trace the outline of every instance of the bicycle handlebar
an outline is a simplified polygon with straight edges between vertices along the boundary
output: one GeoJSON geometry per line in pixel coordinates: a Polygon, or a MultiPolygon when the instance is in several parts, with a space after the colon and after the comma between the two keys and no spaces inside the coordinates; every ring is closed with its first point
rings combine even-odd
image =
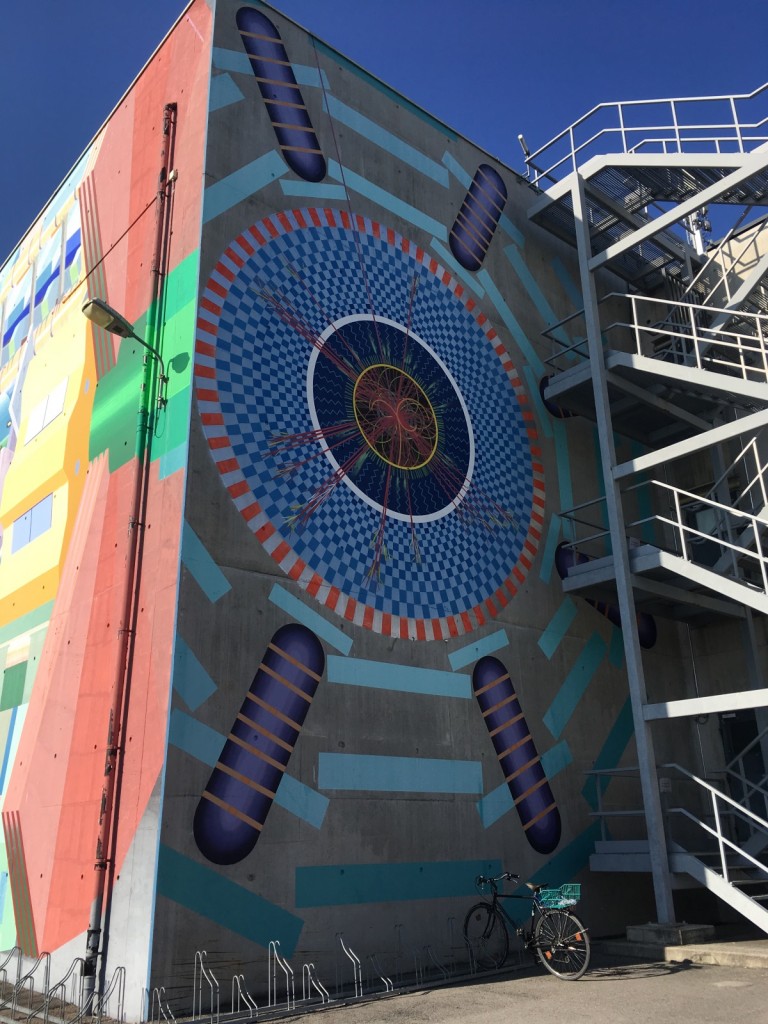
{"type": "Polygon", "coordinates": [[[519,880],[520,875],[510,872],[505,872],[500,875],[493,877],[487,877],[480,875],[476,877],[475,882],[476,886],[503,881],[519,880]]]}

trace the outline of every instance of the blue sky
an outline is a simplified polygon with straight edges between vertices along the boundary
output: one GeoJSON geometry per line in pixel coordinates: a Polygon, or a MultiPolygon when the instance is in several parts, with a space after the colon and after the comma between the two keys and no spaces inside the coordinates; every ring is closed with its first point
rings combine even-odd
{"type": "MultiPolygon", "coordinates": [[[[515,169],[524,171],[517,135],[522,131],[533,150],[600,101],[749,92],[768,79],[768,14],[763,0],[642,0],[472,0],[276,0],[273,5],[515,169]]],[[[0,38],[0,154],[0,264],[5,259],[183,9],[183,0],[68,0],[4,0],[0,38]]]]}

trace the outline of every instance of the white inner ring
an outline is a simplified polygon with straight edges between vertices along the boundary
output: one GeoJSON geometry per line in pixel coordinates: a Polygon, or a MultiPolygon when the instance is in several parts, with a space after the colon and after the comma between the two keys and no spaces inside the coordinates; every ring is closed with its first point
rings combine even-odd
{"type": "MultiPolygon", "coordinates": [[[[413,516],[387,508],[386,513],[388,517],[406,522],[427,522],[441,519],[457,508],[469,490],[474,466],[475,456],[474,438],[469,413],[461,392],[446,365],[436,352],[417,335],[397,322],[385,317],[375,316],[376,322],[389,325],[406,334],[424,348],[440,367],[453,388],[465,418],[469,444],[469,458],[465,478],[456,495],[442,508],[427,514],[413,516]]],[[[310,356],[307,377],[307,400],[314,430],[322,431],[317,414],[313,390],[315,366],[321,350],[314,346],[310,356]]],[[[373,322],[374,317],[369,314],[355,314],[341,318],[329,325],[319,337],[322,344],[339,329],[350,323],[362,321],[373,322]]],[[[383,511],[383,507],[355,485],[347,474],[343,472],[342,480],[364,502],[379,512],[383,511]]],[[[335,471],[340,471],[340,466],[333,454],[322,441],[325,448],[325,455],[335,471]]]]}

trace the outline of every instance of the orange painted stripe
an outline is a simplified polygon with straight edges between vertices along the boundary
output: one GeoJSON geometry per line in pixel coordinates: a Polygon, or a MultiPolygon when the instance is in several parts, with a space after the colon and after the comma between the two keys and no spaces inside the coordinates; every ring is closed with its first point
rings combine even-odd
{"type": "Polygon", "coordinates": [[[268,217],[264,219],[263,223],[272,238],[276,238],[280,233],[273,223],[271,219],[268,217]]]}
{"type": "Polygon", "coordinates": [[[196,393],[199,401],[203,401],[218,402],[218,391],[215,389],[197,388],[196,393]]]}
{"type": "Polygon", "coordinates": [[[260,514],[261,510],[260,505],[254,501],[241,510],[241,514],[246,521],[249,522],[260,514]]]}
{"type": "Polygon", "coordinates": [[[210,334],[216,334],[216,326],[201,318],[197,318],[197,329],[210,334]]]}
{"type": "Polygon", "coordinates": [[[233,459],[227,459],[217,463],[220,473],[224,474],[229,472],[233,472],[239,469],[239,465],[236,459],[232,458],[233,459]]]}
{"type": "Polygon", "coordinates": [[[303,213],[299,208],[293,212],[297,222],[297,223],[300,228],[303,228],[307,227],[307,223],[305,217],[304,219],[303,213]]]}
{"type": "Polygon", "coordinates": [[[459,630],[454,617],[449,615],[447,618],[447,624],[450,637],[457,637],[459,634],[459,630]]]}
{"type": "Polygon", "coordinates": [[[279,221],[286,231],[293,231],[293,225],[287,216],[282,212],[278,212],[277,216],[279,221]]]}
{"type": "Polygon", "coordinates": [[[215,379],[216,373],[215,368],[199,364],[195,364],[195,376],[211,379],[215,379]]]}
{"type": "Polygon", "coordinates": [[[364,609],[363,621],[362,623],[364,628],[371,629],[373,625],[374,617],[374,611],[372,607],[368,606],[364,609]]]}
{"type": "Polygon", "coordinates": [[[213,279],[210,279],[207,288],[224,298],[227,296],[227,290],[223,286],[213,279]]]}
{"type": "Polygon", "coordinates": [[[249,489],[247,482],[242,480],[232,484],[228,487],[228,491],[233,498],[236,498],[247,492],[249,489]]]}
{"type": "Polygon", "coordinates": [[[223,417],[221,413],[201,413],[201,421],[203,425],[212,426],[223,425],[223,417]]]}
{"type": "Polygon", "coordinates": [[[408,630],[408,625],[407,621],[404,617],[400,617],[399,624],[399,635],[401,639],[408,639],[409,635],[408,630]]]}
{"type": "Polygon", "coordinates": [[[331,610],[335,610],[341,595],[337,587],[330,586],[326,604],[331,610]]]}
{"type": "Polygon", "coordinates": [[[238,268],[242,268],[244,262],[242,258],[230,247],[225,250],[225,254],[238,268]]]}
{"type": "Polygon", "coordinates": [[[206,790],[202,792],[202,797],[218,806],[226,812],[247,824],[255,830],[261,832],[263,825],[256,821],[212,794],[206,790]]]}
{"type": "Polygon", "coordinates": [[[262,543],[269,539],[275,532],[275,528],[272,524],[268,522],[256,531],[256,538],[262,543]]]}
{"type": "Polygon", "coordinates": [[[195,351],[200,354],[210,357],[215,357],[216,353],[215,345],[201,339],[196,339],[195,351]]]}
{"type": "Polygon", "coordinates": [[[426,630],[424,621],[418,618],[415,623],[416,629],[416,636],[418,640],[422,641],[426,641],[426,630]]]}
{"type": "Polygon", "coordinates": [[[307,591],[313,598],[316,597],[319,590],[323,582],[321,577],[315,573],[307,586],[307,591]]]}
{"type": "Polygon", "coordinates": [[[391,614],[386,612],[382,614],[382,633],[387,636],[392,636],[392,629],[391,614]]]}
{"type": "Polygon", "coordinates": [[[279,563],[287,556],[290,551],[290,546],[286,541],[282,541],[272,553],[272,558],[279,563]]]}
{"type": "Polygon", "coordinates": [[[433,635],[435,640],[444,639],[444,637],[442,629],[442,625],[439,619],[434,618],[431,620],[433,631],[433,635]]]}
{"type": "Polygon", "coordinates": [[[301,559],[297,559],[293,566],[289,569],[288,574],[290,577],[296,581],[301,577],[306,567],[306,563],[301,559]]]}
{"type": "Polygon", "coordinates": [[[462,612],[460,615],[461,620],[464,626],[466,631],[471,631],[473,628],[473,624],[469,616],[466,612],[462,612]]]}
{"type": "Polygon", "coordinates": [[[221,306],[213,302],[209,299],[207,297],[203,297],[201,301],[201,306],[214,315],[219,316],[221,312],[221,306]]]}
{"type": "Polygon", "coordinates": [[[344,614],[344,618],[348,621],[353,622],[357,605],[355,600],[349,597],[347,604],[344,614]]]}
{"type": "Polygon", "coordinates": [[[229,447],[229,439],[227,435],[212,437],[208,438],[209,447],[212,449],[219,449],[229,447]]]}

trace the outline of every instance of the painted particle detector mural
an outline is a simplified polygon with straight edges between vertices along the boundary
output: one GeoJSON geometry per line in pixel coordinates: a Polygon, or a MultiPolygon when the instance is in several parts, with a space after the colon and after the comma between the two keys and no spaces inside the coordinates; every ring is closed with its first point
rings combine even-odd
{"type": "Polygon", "coordinates": [[[389,635],[440,639],[465,633],[475,620],[466,617],[480,608],[493,614],[515,594],[535,555],[544,504],[543,469],[532,453],[536,435],[521,382],[504,347],[470,295],[434,258],[386,226],[343,210],[301,208],[269,217],[238,235],[222,254],[203,294],[199,313],[196,373],[197,396],[208,444],[238,510],[278,564],[316,599],[358,625],[389,635]]]}

